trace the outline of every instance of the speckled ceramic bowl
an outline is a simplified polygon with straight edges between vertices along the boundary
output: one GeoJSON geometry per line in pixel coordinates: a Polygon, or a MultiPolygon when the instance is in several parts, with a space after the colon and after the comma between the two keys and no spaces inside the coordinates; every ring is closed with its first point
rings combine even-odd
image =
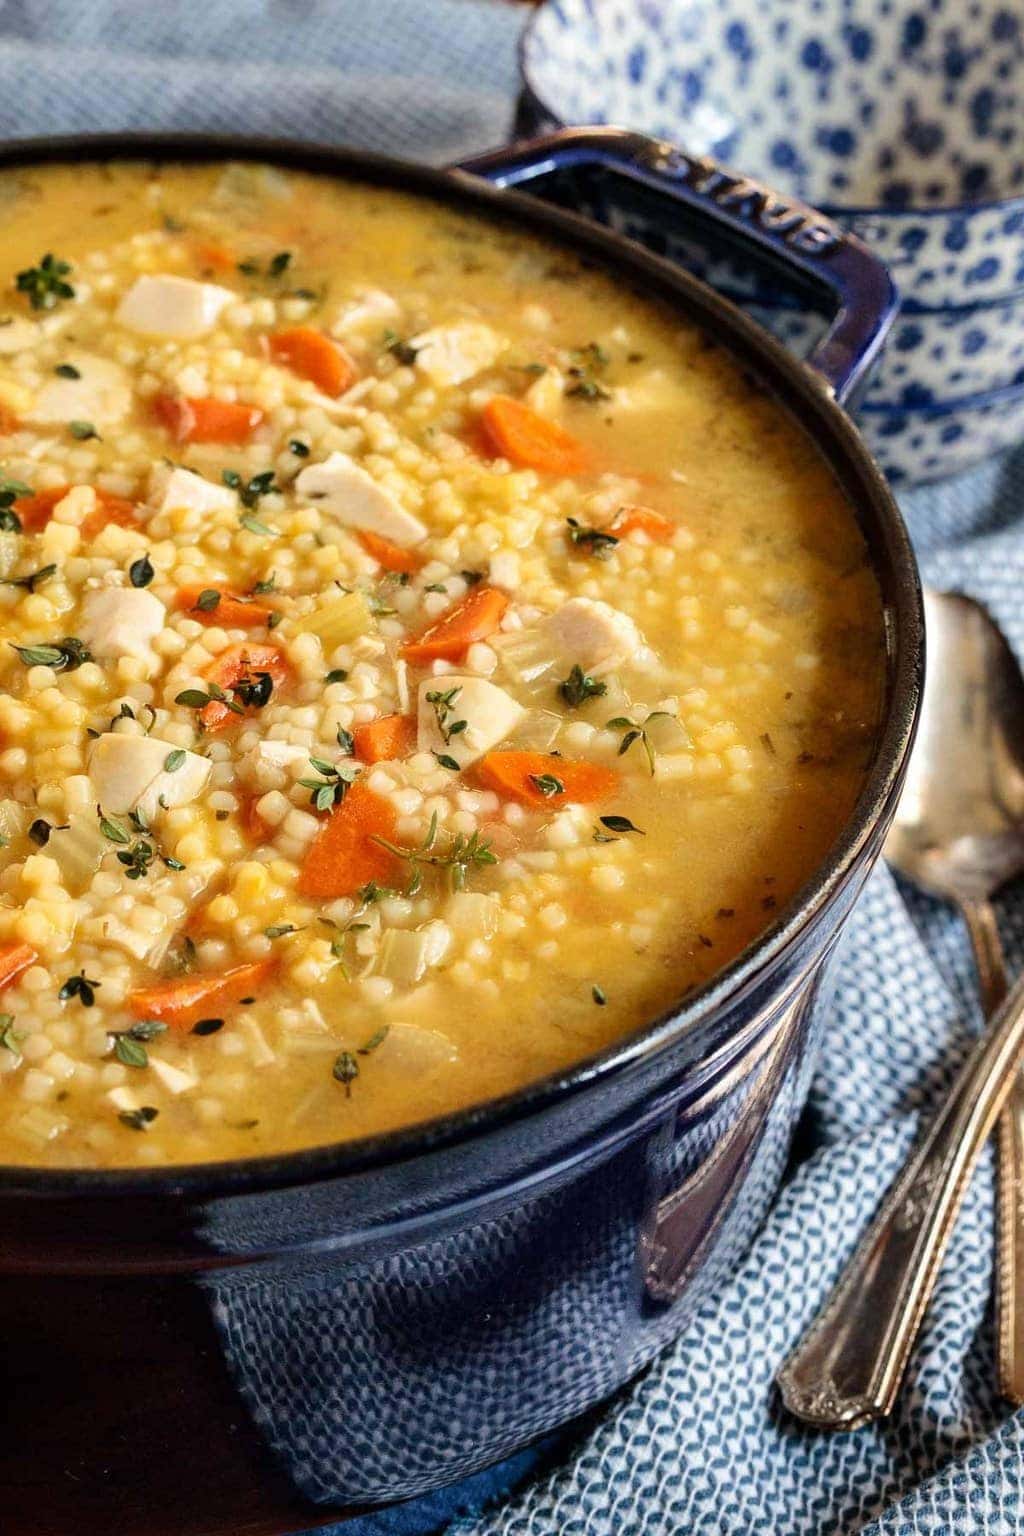
{"type": "MultiPolygon", "coordinates": [[[[711,153],[814,203],[871,245],[892,270],[904,299],[903,313],[869,390],[864,425],[886,468],[897,479],[933,478],[1012,441],[1021,429],[1016,413],[990,404],[1024,380],[1024,17],[1019,0],[788,0],[549,0],[530,21],[522,42],[521,126],[531,131],[565,122],[619,122],[673,139],[692,153],[711,153]],[[928,413],[927,452],[920,431],[898,426],[928,413]]],[[[745,306],[789,311],[773,329],[798,328],[799,307],[762,281],[745,292],[725,279],[719,286],[745,306]]],[[[804,309],[808,332],[818,322],[804,309]]]]}

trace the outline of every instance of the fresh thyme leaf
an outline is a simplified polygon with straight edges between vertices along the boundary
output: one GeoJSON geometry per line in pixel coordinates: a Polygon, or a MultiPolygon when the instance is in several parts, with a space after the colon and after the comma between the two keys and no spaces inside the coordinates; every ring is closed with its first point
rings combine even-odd
{"type": "Polygon", "coordinates": [[[603,990],[598,984],[594,984],[591,990],[594,1003],[599,1006],[605,1006],[607,999],[606,995],[603,990]]]}
{"type": "Polygon", "coordinates": [[[98,980],[88,978],[83,971],[68,978],[59,989],[58,998],[62,1003],[77,998],[84,1007],[88,1008],[93,1006],[95,1002],[95,991],[101,987],[102,983],[98,980]]]}
{"type": "Polygon", "coordinates": [[[48,842],[53,829],[50,823],[41,817],[32,822],[28,829],[28,838],[39,847],[44,847],[48,842]]]}
{"type": "Polygon", "coordinates": [[[461,833],[449,836],[448,848],[443,851],[434,851],[437,837],[438,819],[436,813],[432,817],[427,833],[422,843],[416,848],[403,847],[373,834],[371,840],[397,857],[416,866],[430,866],[446,871],[451,889],[456,892],[464,889],[468,873],[471,869],[497,864],[498,860],[489,843],[476,830],[468,837],[461,833]]]}
{"type": "Polygon", "coordinates": [[[0,476],[0,531],[19,533],[23,530],[20,518],[13,509],[13,505],[18,498],[32,495],[31,488],[23,482],[0,476]]]}
{"type": "Polygon", "coordinates": [[[159,1112],[157,1108],[150,1106],[143,1106],[137,1109],[119,1112],[118,1119],[126,1126],[137,1131],[144,1131],[158,1116],[159,1112]]]}
{"type": "Polygon", "coordinates": [[[652,720],[660,718],[669,718],[669,712],[662,710],[651,711],[642,724],[624,716],[616,717],[606,722],[606,729],[618,729],[624,732],[618,750],[618,755],[622,757],[638,740],[642,744],[648,763],[651,776],[655,776],[656,752],[648,733],[647,727],[652,720]]]}
{"type": "Polygon", "coordinates": [[[186,759],[186,750],[179,748],[169,752],[165,758],[163,766],[164,770],[168,773],[173,773],[182,767],[186,759]]]}
{"type": "Polygon", "coordinates": [[[164,972],[169,975],[181,975],[191,973],[195,969],[197,954],[195,942],[190,936],[182,934],[175,939],[170,947],[163,966],[164,972]]]}
{"type": "Polygon", "coordinates": [[[52,578],[57,572],[58,566],[54,563],[40,568],[33,572],[19,577],[12,577],[0,579],[0,584],[24,589],[31,593],[35,591],[37,586],[52,578]]]}
{"type": "Polygon", "coordinates": [[[73,365],[65,363],[57,365],[54,369],[54,372],[57,376],[69,379],[77,380],[81,378],[81,372],[73,365]]]}
{"type": "Polygon", "coordinates": [[[589,699],[604,696],[607,691],[607,683],[587,675],[579,664],[574,664],[568,676],[558,684],[558,693],[570,707],[578,708],[589,699]]]}
{"type": "Polygon", "coordinates": [[[577,519],[570,517],[566,520],[569,539],[571,546],[598,559],[606,559],[619,541],[617,537],[604,530],[587,527],[579,523],[577,519]]]}
{"type": "Polygon", "coordinates": [[[272,675],[265,671],[256,671],[232,684],[232,690],[245,706],[252,708],[262,708],[269,702],[273,692],[274,684],[272,675]]]}
{"type": "Polygon", "coordinates": [[[119,823],[104,815],[101,808],[97,805],[97,812],[99,820],[99,829],[104,837],[115,844],[126,845],[130,842],[129,834],[119,823]]]}
{"type": "Polygon", "coordinates": [[[152,844],[143,839],[139,839],[129,847],[118,852],[116,858],[125,868],[126,878],[133,880],[145,878],[157,854],[152,844]]]}
{"type": "Polygon", "coordinates": [[[576,361],[568,368],[569,380],[564,391],[566,396],[580,398],[592,403],[611,398],[611,393],[599,380],[598,376],[604,369],[610,360],[609,356],[599,344],[592,342],[581,348],[572,349],[576,361]]]}
{"type": "Polygon", "coordinates": [[[464,581],[471,587],[477,585],[483,578],[484,572],[469,569],[465,569],[459,573],[464,581]]]}
{"type": "Polygon", "coordinates": [[[543,774],[539,775],[529,775],[530,781],[545,798],[549,798],[566,793],[564,783],[552,774],[543,774]]]}
{"type": "Polygon", "coordinates": [[[292,439],[289,443],[289,451],[295,456],[301,458],[309,457],[310,451],[310,446],[298,439],[292,439]]]}
{"type": "Polygon", "coordinates": [[[277,532],[252,514],[243,512],[239,519],[240,526],[252,533],[260,536],[277,537],[277,532]]]}
{"type": "Polygon", "coordinates": [[[275,278],[283,274],[288,268],[292,259],[292,252],[286,250],[277,253],[267,261],[265,272],[258,261],[251,259],[247,259],[237,263],[237,270],[245,276],[275,278]]]}
{"type": "Polygon", "coordinates": [[[221,593],[216,589],[208,588],[200,592],[196,600],[195,608],[202,612],[211,612],[216,609],[221,600],[221,593]]]}
{"type": "Polygon", "coordinates": [[[120,1032],[136,1041],[149,1042],[160,1035],[166,1033],[168,1029],[168,1025],[162,1021],[155,1019],[145,1019],[134,1022],[128,1030],[120,1032]]]}
{"type": "Polygon", "coordinates": [[[14,1016],[8,1013],[1,1013],[0,1018],[0,1047],[16,1055],[20,1055],[20,1044],[23,1037],[15,1028],[14,1016]]]}
{"type": "Polygon", "coordinates": [[[634,833],[641,836],[646,835],[643,831],[634,825],[628,818],[618,815],[609,815],[598,818],[603,826],[616,833],[634,833]]]}
{"type": "Polygon", "coordinates": [[[439,733],[446,746],[449,744],[452,736],[465,732],[468,722],[464,720],[451,721],[450,717],[454,709],[455,702],[462,690],[460,685],[447,690],[431,690],[426,693],[426,700],[433,708],[439,733]]]}
{"type": "Polygon", "coordinates": [[[448,754],[435,752],[433,754],[439,765],[448,770],[456,773],[461,772],[460,764],[448,754]]]}
{"type": "Polygon", "coordinates": [[[355,746],[354,737],[352,733],[342,726],[339,725],[337,729],[337,741],[339,746],[344,754],[350,756],[354,754],[355,746]]]}
{"type": "Polygon", "coordinates": [[[41,665],[50,667],[56,671],[73,671],[85,663],[92,660],[92,656],[78,637],[66,636],[54,645],[22,646],[11,644],[24,664],[28,666],[41,665]]]}
{"type": "Polygon", "coordinates": [[[390,1026],[385,1024],[378,1028],[358,1050],[358,1055],[369,1055],[380,1046],[389,1034],[390,1026]]]}
{"type": "Polygon", "coordinates": [[[127,1034],[117,1034],[114,1043],[114,1053],[118,1061],[127,1066],[137,1068],[146,1068],[149,1063],[148,1053],[144,1044],[127,1034]]]}
{"type": "Polygon", "coordinates": [[[252,589],[252,596],[258,596],[265,595],[276,591],[276,578],[273,572],[268,577],[256,582],[252,589]]]}
{"type": "Polygon", "coordinates": [[[398,362],[405,366],[413,366],[418,354],[418,350],[392,330],[388,329],[384,331],[383,342],[385,351],[392,354],[398,362]]]}
{"type": "Polygon", "coordinates": [[[359,1064],[354,1055],[349,1051],[343,1049],[336,1058],[333,1067],[333,1077],[344,1085],[347,1097],[351,1097],[351,1084],[359,1076],[359,1064]]]}
{"type": "Polygon", "coordinates": [[[75,297],[75,289],[65,280],[72,269],[71,264],[56,257],[51,253],[46,253],[41,259],[38,266],[25,269],[16,275],[16,288],[27,295],[32,308],[46,310],[54,308],[61,300],[75,297]]]}
{"type": "Polygon", "coordinates": [[[139,589],[147,587],[153,581],[155,572],[147,553],[134,561],[129,568],[129,580],[132,586],[139,589]]]}
{"type": "Polygon", "coordinates": [[[212,1017],[199,1020],[192,1028],[190,1033],[200,1037],[206,1037],[218,1032],[223,1026],[225,1021],[221,1018],[212,1017]]]}
{"type": "Polygon", "coordinates": [[[355,775],[355,766],[347,764],[333,765],[323,759],[311,757],[309,760],[312,767],[324,777],[319,779],[301,778],[298,783],[311,791],[310,803],[317,811],[326,811],[341,803],[355,775]]]}
{"type": "Polygon", "coordinates": [[[266,937],[272,940],[300,931],[295,924],[288,923],[268,926],[263,930],[266,937]]]}
{"type": "Polygon", "coordinates": [[[338,682],[345,682],[348,677],[348,670],[341,668],[336,668],[328,672],[325,676],[324,680],[325,684],[330,684],[338,682]]]}
{"type": "Polygon", "coordinates": [[[73,420],[68,423],[71,436],[78,441],[87,441],[91,439],[101,440],[99,434],[91,422],[84,420],[73,420]]]}

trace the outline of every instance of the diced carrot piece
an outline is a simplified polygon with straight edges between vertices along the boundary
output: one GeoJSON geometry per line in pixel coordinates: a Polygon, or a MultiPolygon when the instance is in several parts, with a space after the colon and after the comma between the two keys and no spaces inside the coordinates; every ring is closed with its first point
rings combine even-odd
{"type": "Polygon", "coordinates": [[[247,833],[256,845],[262,845],[267,841],[269,829],[257,810],[261,795],[253,795],[248,797],[243,806],[242,822],[247,833]]]}
{"type": "Polygon", "coordinates": [[[237,966],[221,973],[184,976],[133,991],[127,998],[129,1010],[138,1019],[154,1019],[165,1022],[171,1030],[186,1031],[202,1019],[219,1016],[223,1010],[249,996],[257,996],[276,969],[276,958],[237,966]]]}
{"type": "Polygon", "coordinates": [[[156,417],[179,443],[214,443],[240,446],[249,442],[253,432],[262,422],[264,413],[257,407],[210,397],[187,397],[161,393],[154,400],[153,407],[156,417]]]}
{"type": "Polygon", "coordinates": [[[299,377],[307,380],[323,393],[332,397],[340,396],[352,387],[358,379],[358,369],[344,348],[322,332],[311,327],[299,326],[272,333],[268,338],[267,345],[271,360],[288,368],[299,377]]]}
{"type": "Polygon", "coordinates": [[[0,947],[0,990],[13,982],[22,972],[35,963],[38,958],[37,952],[26,943],[14,943],[0,947]]]}
{"type": "Polygon", "coordinates": [[[65,485],[56,488],[34,492],[31,496],[18,498],[13,504],[13,509],[19,519],[24,530],[33,533],[40,531],[49,521],[55,507],[66,495],[72,487],[65,485]]]}
{"type": "Polygon", "coordinates": [[[178,610],[187,611],[190,617],[207,626],[216,625],[227,629],[240,628],[252,628],[265,625],[273,610],[260,602],[247,600],[238,595],[210,584],[199,584],[189,585],[179,590],[174,599],[174,605],[178,610]],[[198,600],[205,591],[219,591],[219,600],[213,607],[197,607],[198,600]]]}
{"type": "Polygon", "coordinates": [[[11,410],[6,407],[0,406],[0,436],[12,434],[20,429],[20,422],[11,410]]]}
{"type": "Polygon", "coordinates": [[[417,723],[413,717],[393,713],[356,726],[353,732],[355,758],[367,764],[402,758],[411,754],[416,747],[417,733],[417,723]]]}
{"type": "Polygon", "coordinates": [[[356,780],[309,847],[296,887],[299,894],[312,899],[328,900],[352,894],[370,882],[386,884],[394,874],[396,858],[372,839],[377,836],[394,842],[397,828],[397,813],[390,802],[356,780]]]}
{"type": "Polygon", "coordinates": [[[435,659],[460,660],[472,643],[485,639],[497,630],[509,603],[508,595],[498,589],[483,584],[472,588],[463,599],[442,615],[417,638],[404,642],[400,654],[406,659],[418,663],[424,663],[435,659]]]}
{"type": "Polygon", "coordinates": [[[136,504],[131,500],[96,489],[95,493],[97,500],[97,507],[84,520],[81,526],[81,532],[86,539],[94,538],[104,528],[111,524],[126,528],[139,528],[141,524],[135,510],[136,504]]]}
{"type": "Polygon", "coordinates": [[[199,243],[196,247],[196,256],[201,265],[206,268],[223,271],[233,270],[237,269],[237,259],[234,253],[224,245],[211,241],[199,243]]]}
{"type": "Polygon", "coordinates": [[[614,794],[619,784],[619,774],[607,767],[583,761],[568,760],[559,756],[524,750],[490,752],[477,764],[475,772],[482,783],[503,797],[536,807],[555,807],[568,802],[588,804],[602,800],[614,794]],[[561,788],[552,787],[551,781],[555,781],[561,788]]]}
{"type": "MultiPolygon", "coordinates": [[[[275,689],[279,688],[290,676],[288,665],[282,652],[274,646],[244,643],[230,647],[219,655],[205,671],[204,677],[230,695],[232,689],[244,679],[260,673],[269,673],[275,689]]],[[[239,716],[224,703],[212,700],[199,710],[198,718],[207,732],[216,732],[239,716]]]]}
{"type": "MultiPolygon", "coordinates": [[[[140,526],[133,501],[96,488],[95,493],[97,505],[94,511],[86,517],[81,526],[82,535],[88,539],[94,537],[111,522],[124,527],[140,526]]],[[[39,532],[49,521],[56,506],[73,487],[68,484],[59,487],[36,492],[30,496],[20,498],[12,505],[24,530],[31,533],[39,532]]]]}
{"type": "Polygon", "coordinates": [[[654,542],[667,542],[676,531],[676,525],[671,519],[652,509],[641,505],[628,505],[619,509],[606,530],[617,537],[623,537],[632,532],[642,532],[654,542]]]}
{"type": "Polygon", "coordinates": [[[542,416],[521,401],[508,396],[497,395],[491,398],[484,407],[481,420],[486,437],[494,452],[516,464],[548,473],[568,476],[584,474],[594,467],[593,456],[587,447],[562,427],[542,416]]]}
{"type": "Polygon", "coordinates": [[[423,562],[421,557],[413,551],[396,545],[382,536],[363,529],[358,536],[365,550],[387,570],[392,572],[412,574],[420,568],[423,562]]]}

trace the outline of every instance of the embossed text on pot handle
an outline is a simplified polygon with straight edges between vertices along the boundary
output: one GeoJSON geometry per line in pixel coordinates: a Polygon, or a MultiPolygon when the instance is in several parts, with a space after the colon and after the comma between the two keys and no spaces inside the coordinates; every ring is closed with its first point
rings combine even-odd
{"type": "Polygon", "coordinates": [[[1024,981],[1021,977],[974,1048],[945,1103],[923,1141],[916,1147],[854,1252],[829,1300],[777,1375],[784,1404],[796,1417],[825,1429],[854,1429],[892,1409],[971,1170],[1011,1089],[1024,1043],[1024,981]]]}
{"type": "Polygon", "coordinates": [[[695,228],[714,227],[740,241],[757,263],[780,269],[829,295],[834,313],[827,330],[806,362],[840,403],[850,403],[864,387],[899,306],[896,288],[885,266],[863,243],[816,210],[706,156],[693,155],[667,141],[617,127],[594,126],[566,129],[466,159],[457,168],[510,188],[528,189],[529,184],[561,171],[594,168],[641,184],[672,204],[684,205],[695,228]]]}

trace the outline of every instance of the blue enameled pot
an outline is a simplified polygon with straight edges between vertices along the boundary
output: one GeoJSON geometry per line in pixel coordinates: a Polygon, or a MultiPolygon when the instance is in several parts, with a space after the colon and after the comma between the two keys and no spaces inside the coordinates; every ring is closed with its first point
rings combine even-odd
{"type": "Polygon", "coordinates": [[[844,488],[864,532],[886,610],[887,688],[876,755],[855,810],[827,860],[763,936],[709,983],[612,1049],[504,1099],[386,1136],[249,1162],[124,1171],[0,1170],[0,1391],[13,1417],[0,1441],[0,1506],[6,1536],[272,1536],[433,1489],[505,1457],[603,1401],[681,1330],[742,1255],[779,1185],[828,1009],[830,959],[854,901],[880,851],[906,766],[920,696],[923,644],[920,591],[912,553],[893,499],[840,403],[863,380],[892,316],[893,288],[866,249],[810,210],[633,134],[574,132],[479,159],[465,172],[442,172],[342,150],[249,140],[180,137],[82,138],[8,145],[0,165],[131,157],[256,159],[411,191],[560,241],[707,330],[812,436],[844,488]],[[711,231],[831,297],[836,319],[806,366],[698,280],[573,212],[507,189],[519,183],[569,205],[611,195],[658,204],[663,220],[711,231]]]}

